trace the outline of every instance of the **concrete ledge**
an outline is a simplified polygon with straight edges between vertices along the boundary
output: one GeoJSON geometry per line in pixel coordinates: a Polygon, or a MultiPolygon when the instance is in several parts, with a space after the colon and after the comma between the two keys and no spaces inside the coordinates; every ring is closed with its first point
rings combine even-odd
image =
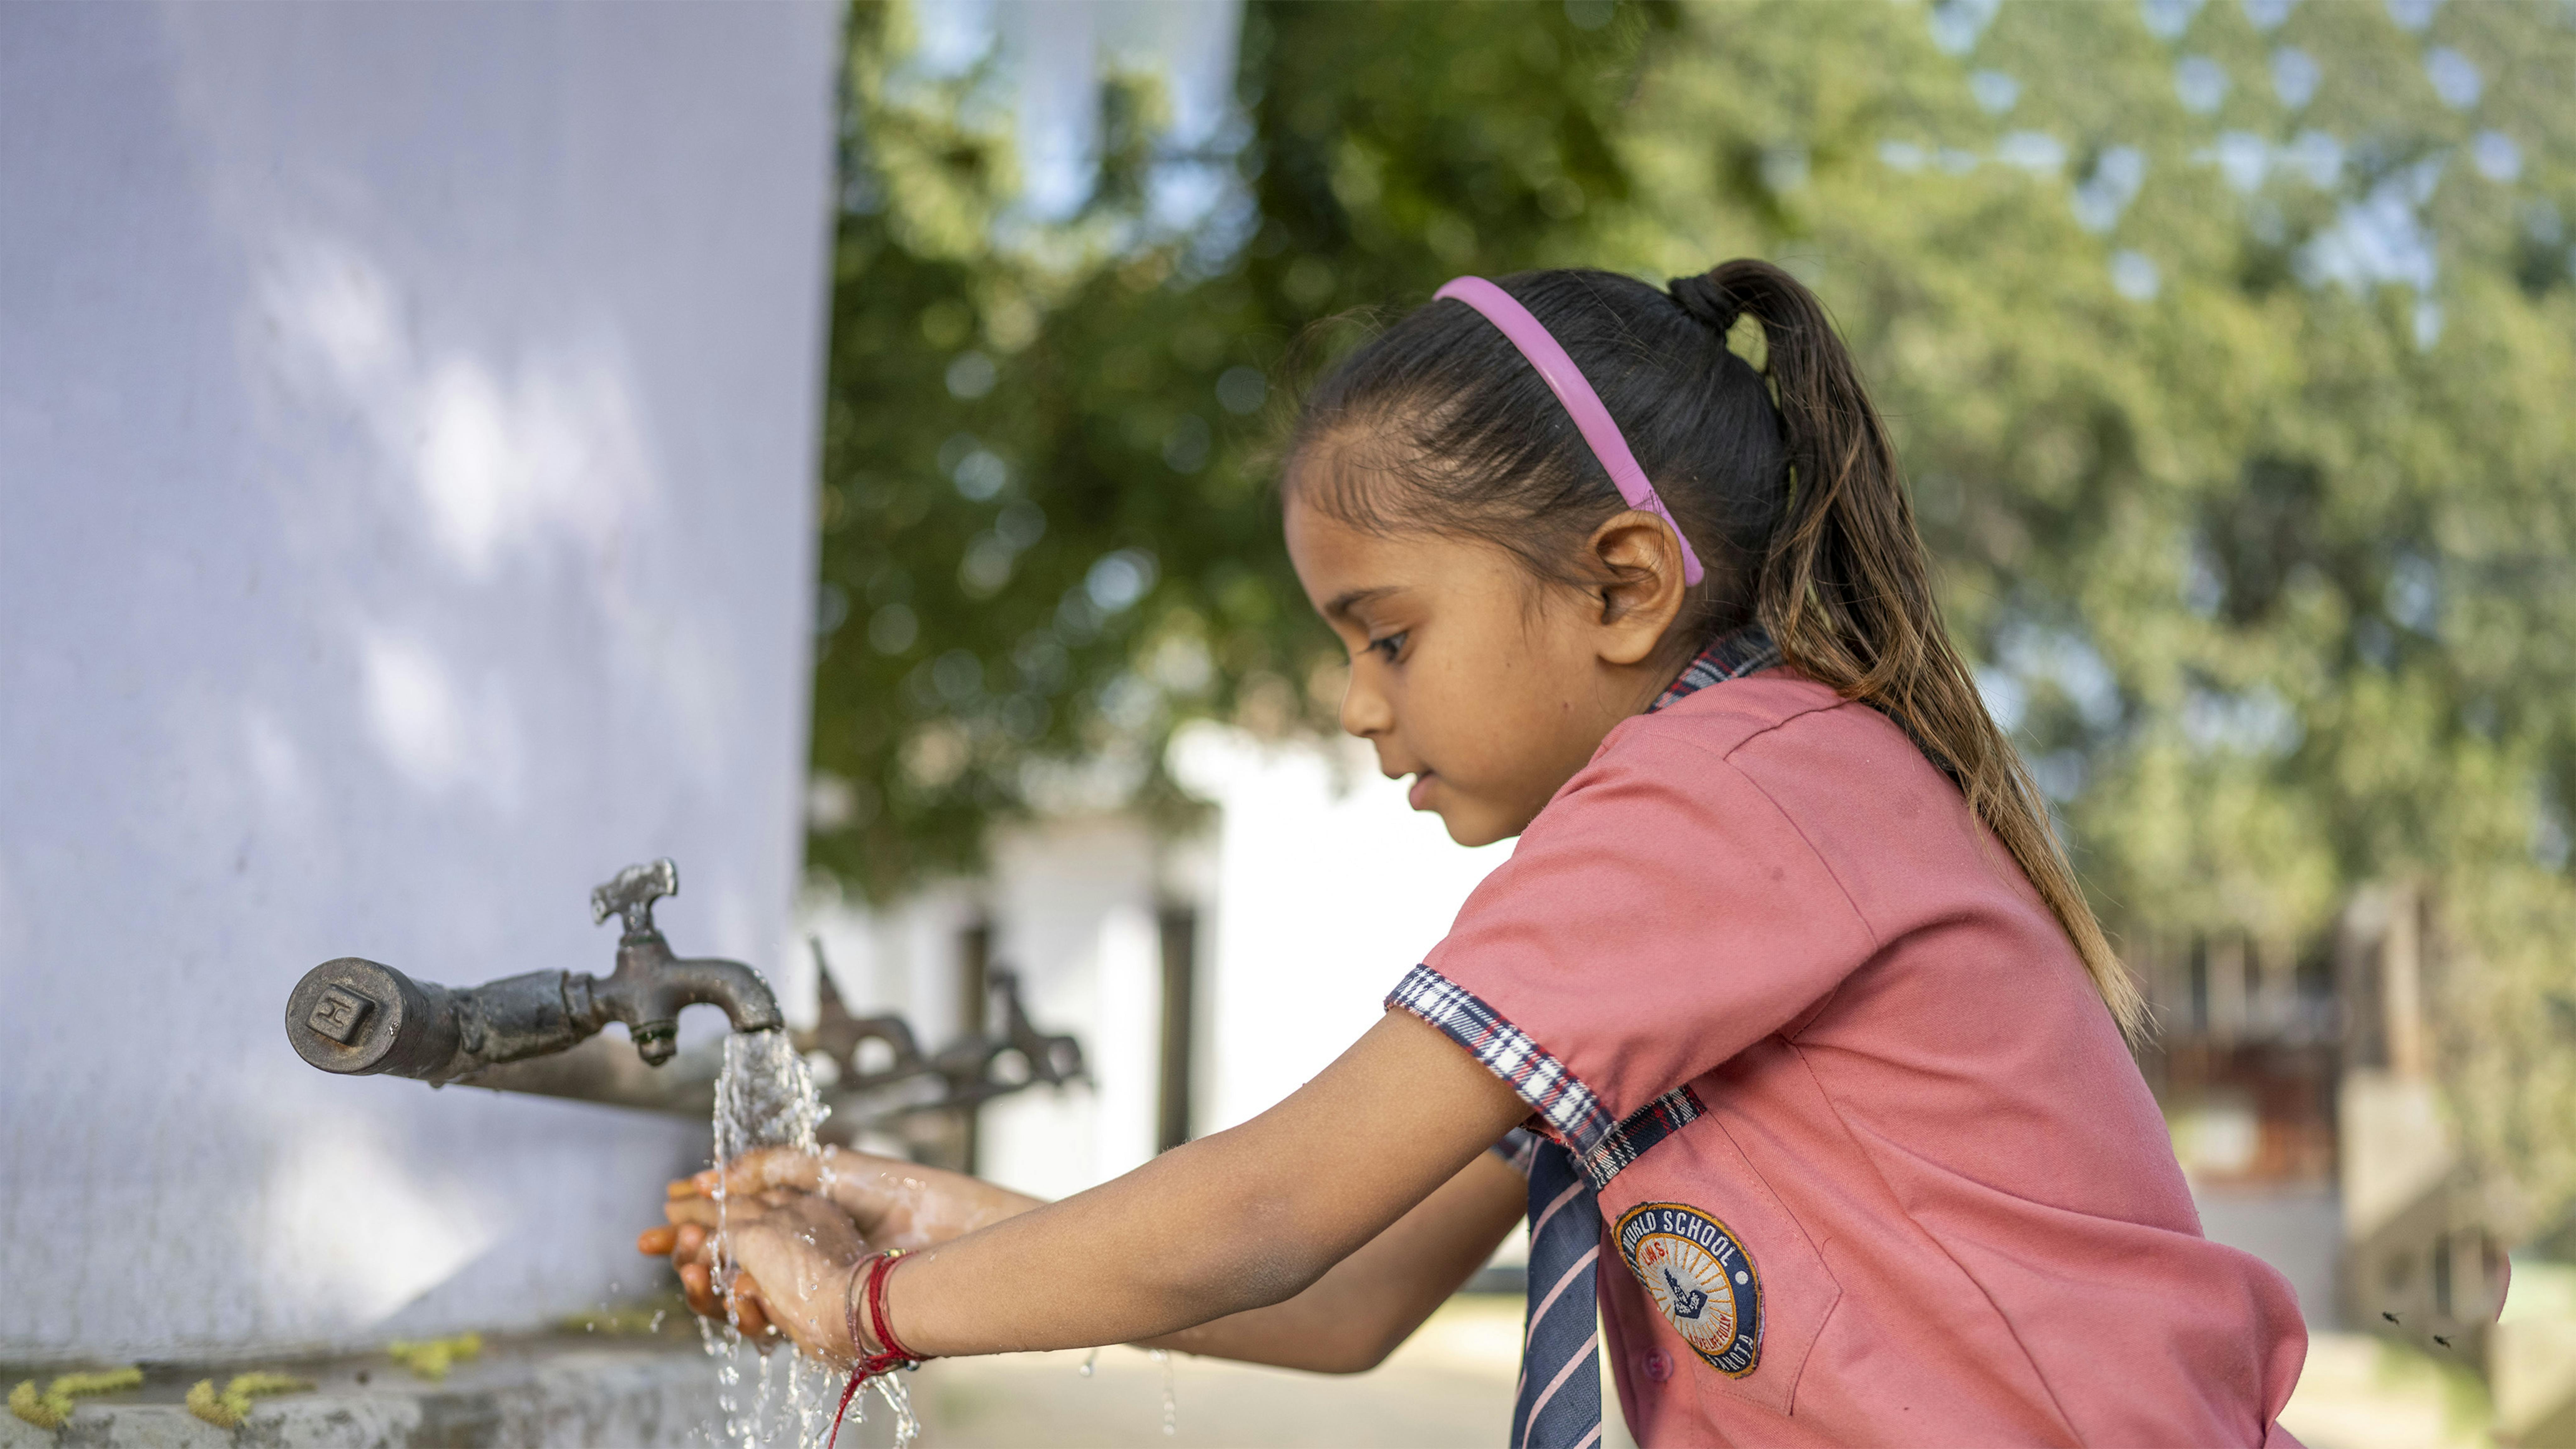
{"type": "Polygon", "coordinates": [[[233,1370],[148,1364],[145,1385],[126,1393],[83,1400],[60,1430],[41,1430],[0,1408],[0,1449],[537,1449],[541,1446],[615,1446],[638,1449],[709,1443],[718,1433],[716,1365],[695,1344],[668,1336],[627,1343],[584,1336],[501,1340],[436,1383],[422,1381],[378,1358],[268,1365],[316,1382],[312,1391],[261,1399],[238,1429],[224,1430],[195,1417],[183,1405],[188,1386],[210,1376],[220,1385],[233,1370]]]}

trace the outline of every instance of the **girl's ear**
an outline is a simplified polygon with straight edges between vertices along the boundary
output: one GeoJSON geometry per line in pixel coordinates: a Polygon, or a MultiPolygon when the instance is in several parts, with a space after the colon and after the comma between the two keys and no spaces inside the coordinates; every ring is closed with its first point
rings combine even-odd
{"type": "Polygon", "coordinates": [[[1655,655],[1685,603],[1684,567],[1680,545],[1670,526],[1659,515],[1628,509],[1605,521],[1587,541],[1587,554],[1599,580],[1592,591],[1600,601],[1598,654],[1605,662],[1625,666],[1644,663],[1655,655]]]}

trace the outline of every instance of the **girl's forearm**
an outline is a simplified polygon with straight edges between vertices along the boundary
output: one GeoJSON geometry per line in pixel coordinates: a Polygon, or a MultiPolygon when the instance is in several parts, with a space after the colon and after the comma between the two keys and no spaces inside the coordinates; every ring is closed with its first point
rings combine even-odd
{"type": "Polygon", "coordinates": [[[1326,1373],[1356,1373],[1374,1368],[1484,1263],[1525,1211],[1526,1179],[1489,1152],[1480,1156],[1383,1233],[1338,1263],[1310,1287],[1281,1303],[1234,1314],[1148,1341],[1141,1346],[1326,1373]]]}
{"type": "Polygon", "coordinates": [[[941,1356],[1092,1346],[1150,1339],[1294,1297],[1449,1181],[1528,1111],[1511,1090],[1439,1033],[1401,1012],[1388,1015],[1328,1069],[1273,1110],[1235,1129],[1186,1145],[1108,1184],[918,1253],[888,1278],[887,1305],[896,1336],[915,1351],[941,1356]]]}

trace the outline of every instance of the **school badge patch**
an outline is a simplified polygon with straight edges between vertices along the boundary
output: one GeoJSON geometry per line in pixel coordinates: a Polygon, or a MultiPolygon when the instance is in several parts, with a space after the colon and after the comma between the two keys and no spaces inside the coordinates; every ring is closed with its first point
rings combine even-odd
{"type": "Polygon", "coordinates": [[[1723,1223],[1697,1209],[1678,1203],[1644,1203],[1629,1210],[1617,1221],[1616,1238],[1622,1256],[1659,1311],[1706,1363],[1732,1378],[1743,1378],[1757,1367],[1761,1352],[1762,1308],[1758,1269],[1741,1243],[1723,1223]]]}

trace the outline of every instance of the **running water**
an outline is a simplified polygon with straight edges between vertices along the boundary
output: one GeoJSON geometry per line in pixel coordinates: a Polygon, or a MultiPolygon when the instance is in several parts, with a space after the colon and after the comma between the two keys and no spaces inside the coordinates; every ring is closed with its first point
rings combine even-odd
{"type": "Polygon", "coordinates": [[[1166,1436],[1177,1436],[1177,1402],[1173,1362],[1168,1350],[1156,1349],[1151,1351],[1151,1357],[1161,1368],[1162,1414],[1162,1433],[1166,1436]]]}
{"type": "Polygon", "coordinates": [[[758,1147],[781,1146],[812,1153],[819,1151],[815,1133],[827,1111],[820,1104],[810,1070],[795,1051],[785,1031],[736,1032],[725,1039],[723,1067],[716,1084],[713,1125],[716,1160],[720,1166],[758,1147]]]}
{"type": "MultiPolygon", "coordinates": [[[[707,1353],[718,1361],[719,1407],[724,1417],[723,1442],[747,1449],[782,1443],[805,1449],[822,1449],[832,1430],[833,1410],[844,1380],[830,1367],[810,1361],[784,1341],[764,1355],[741,1335],[728,1294],[724,1326],[699,1321],[707,1353]],[[747,1354],[755,1365],[753,1394],[748,1405],[740,1397],[747,1354]]],[[[756,1147],[781,1147],[818,1154],[816,1130],[825,1116],[809,1070],[783,1031],[733,1033],[725,1039],[723,1066],[715,1087],[713,1134],[715,1165],[720,1171],[756,1147]]],[[[895,1449],[907,1449],[920,1431],[900,1374],[885,1374],[870,1382],[894,1416],[895,1449]]],[[[719,1272],[728,1284],[736,1271],[725,1254],[725,1202],[719,1191],[716,1250],[719,1272]]],[[[864,1423],[866,1403],[863,1395],[850,1403],[849,1424],[864,1423]]]]}

